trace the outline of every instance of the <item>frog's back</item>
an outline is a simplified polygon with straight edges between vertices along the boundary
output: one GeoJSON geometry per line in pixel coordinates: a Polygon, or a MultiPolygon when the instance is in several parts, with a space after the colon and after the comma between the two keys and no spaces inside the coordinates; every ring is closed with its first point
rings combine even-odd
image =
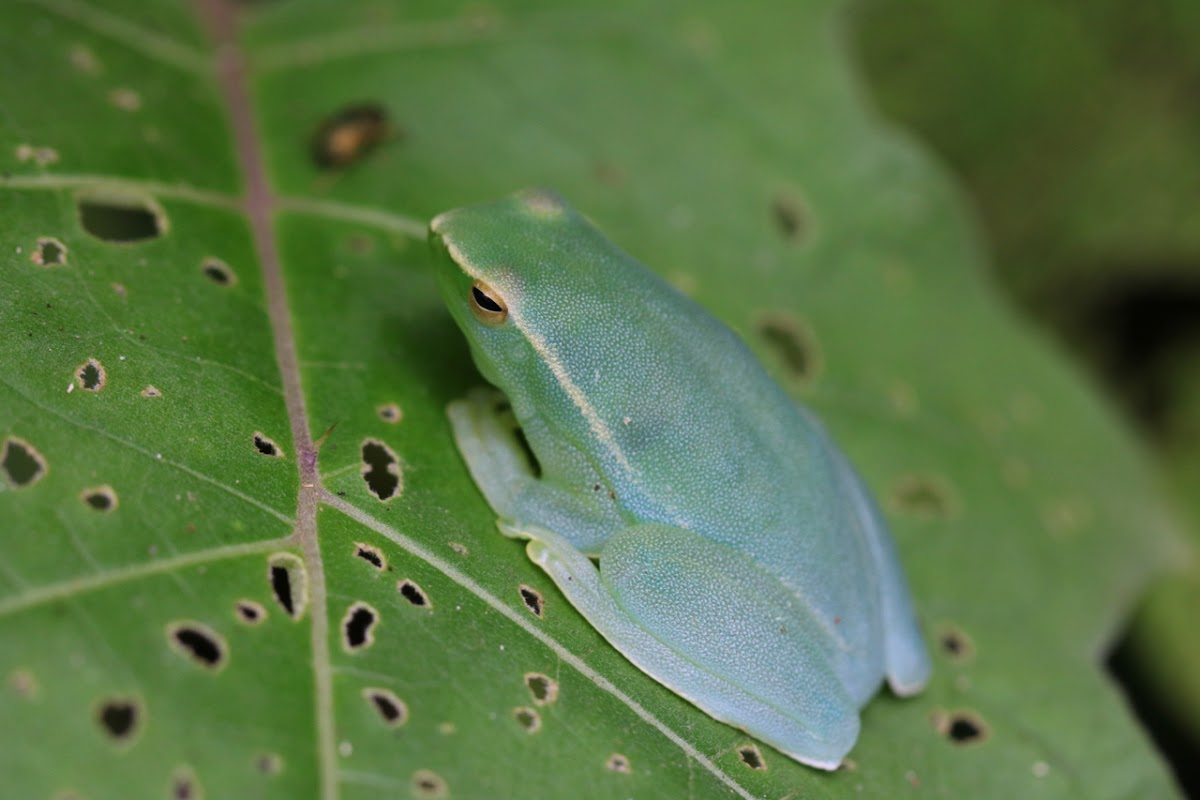
{"type": "Polygon", "coordinates": [[[659,522],[687,528],[738,551],[793,590],[824,625],[831,654],[853,697],[863,702],[877,687],[883,669],[878,567],[871,554],[861,501],[839,467],[834,445],[811,416],[799,408],[770,377],[737,335],[690,299],[598,235],[579,250],[588,254],[588,263],[572,263],[570,248],[542,257],[570,271],[562,291],[554,291],[551,273],[536,290],[523,294],[523,313],[541,322],[539,340],[553,376],[576,402],[560,406],[561,419],[549,420],[560,436],[601,443],[594,451],[600,472],[609,478],[621,507],[639,522],[659,522]]]}

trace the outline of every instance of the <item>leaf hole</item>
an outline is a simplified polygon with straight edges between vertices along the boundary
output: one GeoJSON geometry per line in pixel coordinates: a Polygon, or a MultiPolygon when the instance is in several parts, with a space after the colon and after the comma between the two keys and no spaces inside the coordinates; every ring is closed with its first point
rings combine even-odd
{"type": "Polygon", "coordinates": [[[226,662],[227,645],[215,631],[200,623],[189,621],[188,622],[172,623],[167,626],[167,633],[170,644],[179,652],[200,666],[215,671],[220,670],[226,662]]]}
{"type": "Polygon", "coordinates": [[[534,704],[539,706],[552,704],[556,701],[559,689],[559,684],[548,676],[541,673],[525,673],[524,678],[527,687],[530,692],[534,704]]]}
{"type": "Polygon", "coordinates": [[[381,420],[390,424],[398,423],[403,417],[402,411],[396,403],[388,403],[378,406],[376,409],[377,414],[381,420]]]}
{"type": "Polygon", "coordinates": [[[111,486],[104,485],[97,487],[85,489],[80,496],[82,501],[89,507],[100,512],[110,512],[118,506],[118,498],[111,486]]]}
{"type": "Polygon", "coordinates": [[[968,746],[981,743],[987,739],[988,735],[987,725],[979,715],[972,711],[963,710],[948,713],[940,711],[935,712],[930,718],[936,730],[955,746],[968,746]]]}
{"type": "Polygon", "coordinates": [[[355,556],[367,562],[380,571],[386,569],[386,562],[382,553],[378,548],[364,543],[355,543],[355,556]]]}
{"type": "Polygon", "coordinates": [[[161,237],[168,228],[165,213],[154,203],[147,198],[131,196],[109,191],[80,194],[76,199],[81,225],[86,232],[100,240],[112,243],[132,243],[161,237]]]}
{"type": "Polygon", "coordinates": [[[10,437],[4,439],[2,455],[0,453],[0,469],[3,473],[5,481],[15,488],[27,488],[45,476],[48,469],[45,459],[30,443],[17,437],[10,437]]]}
{"type": "Polygon", "coordinates": [[[267,614],[265,607],[255,601],[247,599],[241,599],[235,602],[235,609],[236,617],[242,622],[248,625],[257,625],[265,621],[267,614]]]}
{"type": "Polygon", "coordinates": [[[171,778],[170,797],[174,800],[202,800],[204,793],[198,779],[193,770],[186,765],[176,768],[171,778]]]}
{"type": "Polygon", "coordinates": [[[415,772],[412,778],[412,786],[415,796],[423,798],[443,798],[448,796],[449,790],[446,780],[433,771],[426,769],[420,769],[415,772]]]}
{"type": "Polygon", "coordinates": [[[613,753],[607,760],[605,765],[607,770],[617,773],[626,774],[631,773],[631,764],[629,760],[625,755],[618,753],[613,753]]]}
{"type": "Polygon", "coordinates": [[[531,734],[540,730],[542,722],[540,715],[534,708],[522,706],[513,709],[513,715],[517,722],[526,732],[531,734]]]}
{"type": "Polygon", "coordinates": [[[786,312],[769,312],[760,316],[755,323],[755,328],[759,336],[774,354],[775,358],[791,377],[802,382],[812,382],[820,371],[821,359],[815,336],[805,322],[786,312]]]}
{"type": "Polygon", "coordinates": [[[101,362],[94,358],[89,358],[86,362],[78,367],[75,371],[75,382],[83,390],[96,392],[102,390],[106,384],[106,372],[101,362]]]}
{"type": "Polygon", "coordinates": [[[539,592],[532,588],[522,584],[519,588],[520,595],[525,605],[531,613],[540,618],[543,612],[543,597],[539,592]]]}
{"type": "Polygon", "coordinates": [[[371,705],[382,720],[389,727],[395,728],[401,726],[407,721],[408,715],[407,705],[399,697],[389,690],[380,688],[364,688],[362,692],[363,696],[371,705]]]}
{"type": "Polygon", "coordinates": [[[431,607],[431,603],[424,591],[414,582],[410,579],[405,578],[397,583],[397,590],[408,602],[414,606],[422,608],[427,608],[431,607]]]}
{"type": "Polygon", "coordinates": [[[791,243],[798,244],[803,243],[808,236],[810,225],[810,214],[807,204],[801,196],[792,192],[779,192],[773,198],[771,204],[771,214],[776,227],[782,236],[791,243]]]}
{"type": "Polygon", "coordinates": [[[130,698],[111,698],[102,702],[97,710],[96,719],[104,734],[116,744],[125,745],[132,741],[140,728],[141,708],[137,700],[130,698]]]}
{"type": "Polygon", "coordinates": [[[284,457],[282,451],[274,441],[260,432],[255,431],[252,439],[255,449],[261,454],[269,457],[278,458],[284,457]]]}
{"type": "Polygon", "coordinates": [[[155,398],[163,396],[161,390],[152,385],[147,385],[140,393],[142,397],[149,398],[155,398]]]}
{"type": "Polygon", "coordinates": [[[399,495],[402,487],[401,474],[397,457],[393,451],[378,439],[366,439],[361,446],[362,461],[361,474],[370,492],[383,502],[389,501],[399,495]]]}
{"type": "Polygon", "coordinates": [[[312,137],[311,150],[312,157],[317,166],[324,169],[344,168],[363,158],[380,143],[392,135],[392,129],[386,111],[381,105],[373,103],[362,103],[343,107],[320,123],[312,137]]]}
{"type": "Polygon", "coordinates": [[[268,559],[268,578],[274,597],[282,609],[295,621],[303,616],[308,600],[307,583],[307,572],[303,562],[299,557],[292,553],[280,552],[271,555],[268,559]]]}
{"type": "Polygon", "coordinates": [[[262,774],[273,776],[279,775],[283,770],[285,761],[280,755],[273,753],[261,753],[255,759],[255,768],[262,774]]]}
{"type": "Polygon", "coordinates": [[[60,240],[54,237],[39,237],[31,256],[33,263],[43,267],[48,267],[67,264],[68,249],[60,240]]]}
{"type": "Polygon", "coordinates": [[[975,649],[970,637],[963,631],[957,627],[949,624],[944,624],[939,627],[937,634],[938,644],[941,651],[951,662],[965,663],[973,660],[975,649]]]}
{"type": "Polygon", "coordinates": [[[751,744],[741,746],[737,750],[740,760],[749,768],[757,771],[766,770],[767,766],[757,746],[751,744]]]}
{"type": "Polygon", "coordinates": [[[357,601],[349,607],[341,622],[343,637],[343,645],[347,652],[354,652],[371,646],[374,641],[374,630],[379,618],[377,613],[368,603],[357,601]]]}
{"type": "Polygon", "coordinates": [[[944,478],[934,475],[914,475],[905,475],[895,482],[889,495],[890,505],[896,512],[927,521],[947,519],[957,514],[959,505],[953,488],[944,478]]]}
{"type": "Polygon", "coordinates": [[[237,283],[237,276],[225,262],[215,257],[208,257],[201,262],[201,269],[204,276],[218,286],[227,287],[237,283]]]}

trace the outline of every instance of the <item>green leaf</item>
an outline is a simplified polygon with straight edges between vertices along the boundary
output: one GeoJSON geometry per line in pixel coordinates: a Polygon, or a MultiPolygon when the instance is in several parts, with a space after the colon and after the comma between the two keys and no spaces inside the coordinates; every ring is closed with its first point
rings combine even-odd
{"type": "MultiPolygon", "coordinates": [[[[1180,101],[1200,79],[1200,5],[1187,0],[1132,4],[1105,0],[1068,4],[1013,4],[997,0],[979,2],[866,0],[855,5],[864,65],[883,107],[926,137],[962,174],[994,240],[998,277],[1029,311],[1083,358],[1149,441],[1180,509],[1187,515],[1193,554],[1200,540],[1200,210],[1195,201],[1200,154],[1195,145],[1200,107],[1180,101]]],[[[1200,642],[1195,633],[1195,610],[1200,602],[1200,570],[1194,557],[1176,559],[1176,573],[1156,586],[1133,618],[1114,659],[1123,684],[1172,758],[1184,788],[1200,792],[1200,776],[1193,753],[1200,747],[1200,642]]]]}
{"type": "Polygon", "coordinates": [[[872,116],[844,58],[832,1],[783,10],[717,4],[516,4],[498,8],[286,2],[241,7],[201,1],[195,19],[172,3],[45,1],[12,4],[0,33],[7,74],[0,86],[0,190],[6,287],[1,297],[0,464],[0,717],[6,721],[0,771],[18,796],[501,797],[897,797],[919,790],[957,797],[1169,796],[1171,781],[1095,662],[1140,585],[1170,554],[1173,530],[1136,447],[1103,404],[1004,307],[979,268],[983,258],[955,191],[936,165],[872,116]],[[433,213],[533,184],[553,185],[618,241],[739,330],[785,384],[819,410],[887,506],[937,662],[933,684],[918,698],[873,700],[850,768],[830,775],[809,769],[709,718],[630,666],[580,618],[514,542],[501,536],[454,449],[442,408],[481,380],[431,283],[423,230],[433,213]],[[351,121],[348,164],[318,167],[312,141],[351,121]]]}

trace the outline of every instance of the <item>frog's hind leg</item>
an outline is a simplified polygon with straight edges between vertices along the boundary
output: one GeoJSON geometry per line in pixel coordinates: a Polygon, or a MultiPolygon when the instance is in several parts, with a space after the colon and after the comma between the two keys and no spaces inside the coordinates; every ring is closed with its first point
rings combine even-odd
{"type": "Polygon", "coordinates": [[[568,599],[606,639],[639,668],[714,717],[741,728],[803,762],[824,769],[835,769],[856,740],[859,729],[857,708],[833,670],[817,624],[801,599],[740,553],[687,530],[660,524],[640,524],[620,531],[603,547],[599,569],[566,541],[550,531],[533,531],[527,553],[548,572],[568,599]]]}
{"type": "Polygon", "coordinates": [[[480,387],[471,391],[466,398],[453,401],[447,406],[447,415],[451,423],[455,440],[476,484],[494,510],[503,517],[512,517],[514,500],[527,483],[536,480],[533,464],[518,437],[516,424],[503,393],[480,387]]]}
{"type": "Polygon", "coordinates": [[[846,459],[838,453],[839,470],[850,485],[858,517],[865,533],[876,574],[881,605],[884,640],[884,664],[887,681],[893,692],[900,696],[910,696],[922,690],[930,677],[932,667],[917,621],[900,559],[882,516],[865,485],[846,459]]]}

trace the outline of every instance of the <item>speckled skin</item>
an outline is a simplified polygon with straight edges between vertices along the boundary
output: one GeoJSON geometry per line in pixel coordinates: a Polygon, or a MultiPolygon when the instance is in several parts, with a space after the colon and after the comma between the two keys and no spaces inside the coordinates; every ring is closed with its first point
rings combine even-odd
{"type": "Polygon", "coordinates": [[[438,279],[448,307],[468,338],[477,367],[511,402],[511,415],[493,392],[479,392],[448,408],[459,448],[506,535],[530,539],[528,554],[550,574],[569,601],[632,663],[712,716],[742,728],[810,766],[835,769],[859,734],[859,711],[885,678],[899,695],[920,691],[931,670],[896,553],[882,518],[855,472],[816,420],[783,393],[733,331],[625,253],[555,195],[537,190],[440,215],[430,225],[438,279]],[[508,309],[502,323],[481,322],[470,306],[475,281],[508,309]],[[513,432],[518,423],[542,470],[537,475],[513,432]]]}

